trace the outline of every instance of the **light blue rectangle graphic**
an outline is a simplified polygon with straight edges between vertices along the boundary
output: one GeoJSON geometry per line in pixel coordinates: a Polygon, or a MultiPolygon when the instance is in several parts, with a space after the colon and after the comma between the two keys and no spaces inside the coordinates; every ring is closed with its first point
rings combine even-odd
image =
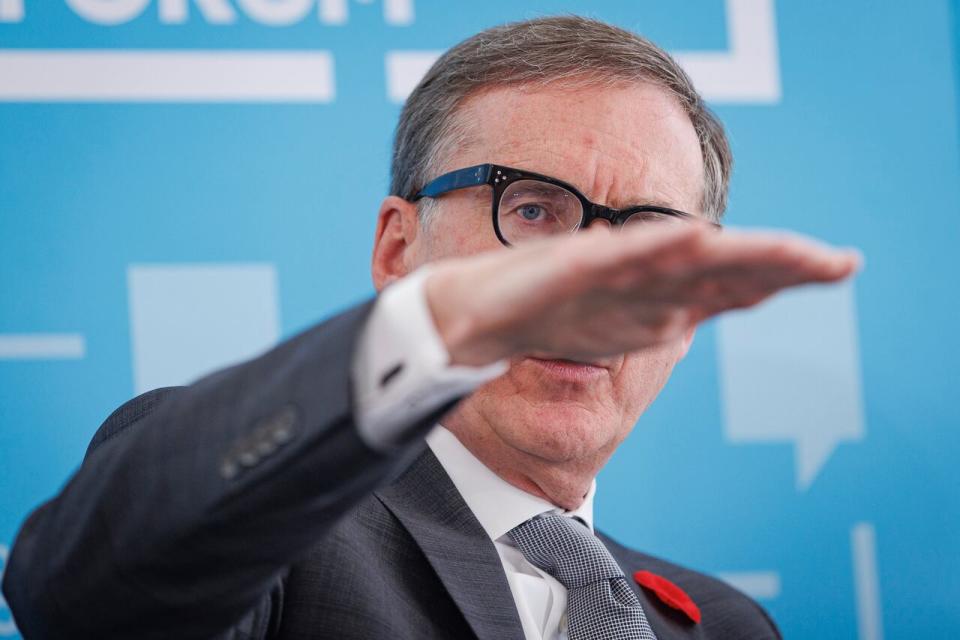
{"type": "Polygon", "coordinates": [[[84,357],[86,352],[86,342],[83,336],[78,334],[0,334],[0,360],[45,360],[68,359],[80,359],[84,357]]]}
{"type": "Polygon", "coordinates": [[[717,577],[744,593],[758,600],[773,600],[781,594],[781,582],[780,575],[774,571],[754,571],[752,572],[726,572],[718,574],[717,577]]]}
{"type": "Polygon", "coordinates": [[[872,523],[860,522],[855,525],[851,531],[851,540],[854,575],[854,584],[856,593],[859,640],[883,640],[883,632],[880,591],[876,555],[876,532],[872,523]]]}
{"type": "Polygon", "coordinates": [[[133,365],[136,393],[164,386],[186,384],[206,372],[252,356],[276,343],[279,335],[278,303],[275,268],[268,264],[225,264],[203,265],[169,264],[165,265],[133,265],[128,268],[128,279],[133,365]]]}

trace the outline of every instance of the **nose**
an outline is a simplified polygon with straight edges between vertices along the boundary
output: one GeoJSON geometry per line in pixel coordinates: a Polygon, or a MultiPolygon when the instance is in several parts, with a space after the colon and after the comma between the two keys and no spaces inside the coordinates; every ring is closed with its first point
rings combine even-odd
{"type": "Polygon", "coordinates": [[[609,220],[602,218],[596,218],[588,224],[588,228],[592,228],[603,227],[607,230],[611,230],[612,226],[611,222],[609,220]]]}

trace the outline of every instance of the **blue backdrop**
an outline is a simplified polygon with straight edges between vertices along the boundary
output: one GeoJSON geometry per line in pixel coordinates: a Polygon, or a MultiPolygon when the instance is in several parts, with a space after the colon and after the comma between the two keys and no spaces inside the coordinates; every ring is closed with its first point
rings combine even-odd
{"type": "MultiPolygon", "coordinates": [[[[864,251],[867,267],[851,286],[807,289],[702,327],[690,356],[599,479],[598,524],[623,542],[724,577],[759,599],[791,638],[952,638],[960,626],[960,483],[954,462],[960,450],[960,409],[955,397],[958,348],[957,244],[960,239],[957,2],[713,0],[674,2],[488,0],[480,5],[414,0],[0,0],[0,563],[28,511],[54,494],[76,467],[94,430],[112,409],[142,389],[191,380],[201,372],[255,352],[372,293],[367,266],[378,205],[386,190],[390,140],[402,97],[436,52],[495,22],[558,12],[584,12],[639,31],[676,53],[728,127],[737,161],[728,220],[733,225],[791,228],[864,251]]],[[[9,612],[0,601],[0,637],[17,637],[9,612]]]]}

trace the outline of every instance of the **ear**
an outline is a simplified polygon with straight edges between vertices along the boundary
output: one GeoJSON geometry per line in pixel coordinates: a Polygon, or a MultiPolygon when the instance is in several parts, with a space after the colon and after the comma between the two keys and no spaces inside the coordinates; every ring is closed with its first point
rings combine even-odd
{"type": "Polygon", "coordinates": [[[389,196],[383,200],[379,212],[372,256],[371,268],[373,283],[378,292],[394,281],[400,279],[415,268],[419,263],[418,254],[422,238],[416,205],[396,196],[389,196]]]}

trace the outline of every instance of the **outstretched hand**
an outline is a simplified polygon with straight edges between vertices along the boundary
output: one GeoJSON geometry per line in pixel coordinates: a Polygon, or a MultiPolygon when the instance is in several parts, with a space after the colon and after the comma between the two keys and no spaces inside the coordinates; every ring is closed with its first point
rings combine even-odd
{"type": "Polygon", "coordinates": [[[727,310],[751,306],[786,288],[803,284],[839,281],[851,275],[859,266],[860,256],[854,251],[831,248],[799,236],[765,232],[717,232],[705,224],[627,229],[618,234],[599,228],[531,245],[438,262],[426,283],[427,300],[440,334],[449,351],[452,364],[480,365],[524,353],[549,354],[553,357],[587,361],[653,346],[679,337],[705,319],[727,310]]]}

